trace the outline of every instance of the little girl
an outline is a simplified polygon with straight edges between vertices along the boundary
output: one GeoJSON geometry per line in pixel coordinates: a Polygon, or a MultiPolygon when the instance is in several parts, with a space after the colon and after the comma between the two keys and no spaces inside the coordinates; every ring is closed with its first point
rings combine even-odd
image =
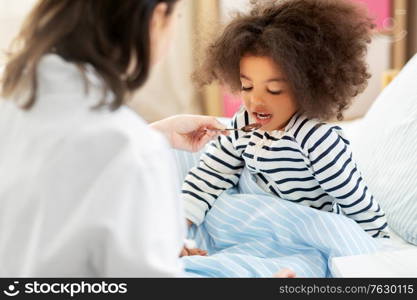
{"type": "Polygon", "coordinates": [[[384,212],[372,195],[352,155],[349,143],[340,127],[322,122],[336,117],[340,119],[354,97],[364,90],[369,76],[364,59],[373,25],[365,12],[350,2],[338,0],[286,0],[259,2],[248,15],[240,15],[232,21],[218,39],[208,48],[206,61],[198,76],[203,85],[216,80],[228,86],[235,92],[240,91],[244,106],[233,118],[232,127],[238,129],[250,123],[260,123],[263,127],[250,133],[236,131],[229,136],[220,136],[204,153],[198,166],[190,170],[185,180],[182,193],[186,208],[186,216],[190,224],[200,225],[222,191],[236,186],[243,168],[248,168],[261,188],[276,196],[278,201],[290,201],[316,209],[342,214],[354,220],[373,237],[387,237],[388,230],[384,212]]]}

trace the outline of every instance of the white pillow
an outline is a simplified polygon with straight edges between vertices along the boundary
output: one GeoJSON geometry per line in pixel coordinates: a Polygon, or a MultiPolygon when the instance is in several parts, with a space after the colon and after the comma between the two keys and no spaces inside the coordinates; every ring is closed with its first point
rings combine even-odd
{"type": "Polygon", "coordinates": [[[379,96],[369,111],[363,119],[354,123],[352,128],[347,128],[347,134],[352,144],[353,154],[371,191],[386,213],[388,222],[391,228],[407,241],[417,245],[417,54],[404,68],[401,72],[379,96]]]}

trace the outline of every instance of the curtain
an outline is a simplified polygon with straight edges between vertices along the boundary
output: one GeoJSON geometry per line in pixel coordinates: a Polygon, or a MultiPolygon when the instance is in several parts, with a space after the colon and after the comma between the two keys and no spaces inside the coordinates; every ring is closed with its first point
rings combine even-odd
{"type": "Polygon", "coordinates": [[[409,0],[408,17],[407,29],[408,33],[409,41],[407,49],[407,59],[409,59],[414,56],[417,52],[417,1],[413,0],[409,0]]]}

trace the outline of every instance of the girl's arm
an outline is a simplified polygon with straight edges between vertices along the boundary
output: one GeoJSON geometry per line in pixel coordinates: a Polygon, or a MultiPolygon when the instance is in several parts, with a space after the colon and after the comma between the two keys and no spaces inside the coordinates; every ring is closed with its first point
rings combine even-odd
{"type": "Polygon", "coordinates": [[[384,235],[383,231],[388,229],[385,214],[367,186],[357,165],[354,160],[348,140],[343,135],[341,128],[337,127],[324,127],[318,131],[317,136],[321,136],[309,144],[307,150],[314,176],[324,190],[335,199],[338,209],[341,209],[344,214],[357,222],[366,232],[375,237],[384,235]]]}

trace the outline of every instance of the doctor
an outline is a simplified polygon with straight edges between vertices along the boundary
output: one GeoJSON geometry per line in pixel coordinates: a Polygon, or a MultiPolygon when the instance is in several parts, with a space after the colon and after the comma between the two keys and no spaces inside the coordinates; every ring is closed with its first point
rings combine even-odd
{"type": "Polygon", "coordinates": [[[177,17],[179,0],[41,0],[29,15],[18,37],[18,46],[8,60],[1,85],[0,122],[0,277],[108,276],[113,277],[164,277],[180,275],[182,269],[178,257],[183,244],[185,228],[169,147],[196,151],[213,137],[204,128],[224,128],[214,118],[188,115],[176,116],[148,125],[125,105],[130,93],[142,87],[151,69],[166,51],[177,17]]]}

